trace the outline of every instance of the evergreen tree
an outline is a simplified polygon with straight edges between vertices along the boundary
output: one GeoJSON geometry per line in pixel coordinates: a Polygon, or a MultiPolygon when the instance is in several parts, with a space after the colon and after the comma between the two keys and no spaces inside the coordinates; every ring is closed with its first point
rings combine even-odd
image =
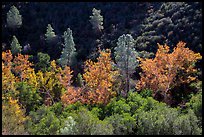
{"type": "Polygon", "coordinates": [[[93,7],[92,14],[94,15],[89,17],[91,18],[90,21],[92,25],[92,28],[97,31],[101,31],[103,28],[104,30],[103,25],[103,16],[100,15],[101,11],[94,8],[93,7]]]}
{"type": "Polygon", "coordinates": [[[12,6],[8,12],[7,15],[7,23],[8,27],[13,29],[18,28],[22,25],[22,16],[20,14],[18,9],[14,6],[12,6]]]}
{"type": "Polygon", "coordinates": [[[56,36],[54,31],[52,30],[54,30],[50,24],[48,24],[47,29],[47,31],[45,35],[46,36],[46,40],[47,42],[51,42],[56,36]]]}
{"type": "Polygon", "coordinates": [[[22,47],[19,43],[17,38],[15,37],[17,36],[13,36],[12,42],[11,45],[11,51],[13,55],[17,55],[17,53],[20,53],[22,49],[22,47]]]}
{"type": "Polygon", "coordinates": [[[67,66],[66,65],[70,66],[73,65],[74,61],[75,63],[76,57],[76,52],[75,52],[76,50],[75,45],[72,34],[72,30],[69,28],[68,27],[67,31],[64,32],[64,42],[63,46],[64,46],[61,56],[59,60],[60,65],[63,67],[67,66]]]}
{"type": "Polygon", "coordinates": [[[138,57],[138,54],[133,47],[134,45],[134,40],[130,34],[124,34],[118,38],[117,47],[115,47],[115,58],[116,64],[119,69],[121,72],[122,76],[126,79],[125,82],[126,88],[126,92],[130,91],[129,90],[130,76],[134,71],[138,64],[138,60],[137,62],[136,57],[138,57]]]}

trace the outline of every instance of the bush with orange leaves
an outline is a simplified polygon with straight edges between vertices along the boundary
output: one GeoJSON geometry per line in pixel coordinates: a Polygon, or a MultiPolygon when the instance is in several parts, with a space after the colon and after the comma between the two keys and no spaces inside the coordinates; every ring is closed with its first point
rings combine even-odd
{"type": "Polygon", "coordinates": [[[170,103],[171,92],[169,91],[173,88],[185,83],[190,83],[190,82],[195,80],[197,78],[192,76],[197,70],[194,68],[194,64],[198,61],[196,60],[202,59],[202,57],[199,53],[195,53],[191,50],[190,49],[185,47],[186,43],[182,42],[179,42],[175,48],[174,48],[172,53],[169,53],[169,46],[165,45],[164,46],[159,44],[158,45],[158,50],[154,59],[144,59],[138,58],[141,62],[140,67],[141,67],[143,72],[142,72],[140,81],[136,84],[136,88],[139,90],[145,89],[149,89],[153,90],[153,96],[160,92],[163,97],[163,101],[167,103],[170,103]]]}

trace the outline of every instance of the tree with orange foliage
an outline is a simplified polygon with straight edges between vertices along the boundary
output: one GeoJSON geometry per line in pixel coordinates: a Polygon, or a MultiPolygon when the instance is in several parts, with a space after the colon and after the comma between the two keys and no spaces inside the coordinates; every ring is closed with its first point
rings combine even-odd
{"type": "Polygon", "coordinates": [[[15,74],[20,77],[21,82],[22,81],[27,77],[24,77],[27,72],[28,74],[28,71],[35,71],[30,67],[34,65],[28,60],[29,56],[27,55],[18,54],[17,57],[16,55],[13,61],[14,65],[12,70],[14,73],[15,74]]]}
{"type": "Polygon", "coordinates": [[[86,61],[85,64],[86,68],[85,69],[85,74],[83,74],[83,77],[86,83],[86,86],[88,90],[87,95],[89,103],[94,104],[106,104],[108,103],[110,99],[114,94],[111,89],[114,80],[114,76],[117,72],[118,71],[113,71],[111,57],[110,59],[111,51],[109,50],[105,50],[107,51],[99,51],[100,53],[100,55],[97,60],[98,60],[98,62],[94,62],[90,60],[86,61]]]}
{"type": "Polygon", "coordinates": [[[67,105],[72,104],[78,101],[82,102],[80,103],[86,103],[82,101],[86,98],[83,98],[82,94],[81,96],[82,90],[82,88],[76,88],[72,86],[68,86],[66,90],[68,90],[61,96],[61,100],[64,105],[67,105]]]}
{"type": "Polygon", "coordinates": [[[17,79],[16,78],[12,73],[11,71],[12,65],[12,61],[13,57],[10,50],[9,50],[5,52],[2,52],[2,97],[6,97],[5,98],[12,96],[10,95],[16,95],[17,93],[12,91],[15,91],[15,84],[17,79]]]}
{"type": "Polygon", "coordinates": [[[140,81],[135,85],[138,90],[147,89],[145,88],[153,90],[153,96],[155,96],[160,91],[164,98],[164,102],[168,103],[170,94],[170,90],[175,87],[182,85],[180,84],[188,83],[196,79],[196,78],[191,75],[197,71],[194,67],[194,65],[197,61],[198,60],[202,58],[202,57],[199,53],[195,53],[191,50],[189,48],[185,48],[186,43],[182,42],[179,42],[175,48],[174,48],[172,53],[169,53],[169,46],[165,45],[164,46],[159,44],[158,45],[159,48],[154,59],[144,59],[138,58],[141,62],[140,67],[141,67],[143,72],[142,72],[140,81]]]}
{"type": "Polygon", "coordinates": [[[71,104],[76,102],[80,100],[81,96],[81,88],[76,88],[70,85],[72,84],[71,78],[74,76],[70,74],[72,73],[72,72],[69,66],[65,66],[65,68],[58,73],[57,76],[60,82],[66,90],[66,91],[63,95],[62,93],[61,100],[64,105],[66,105],[71,104]]]}

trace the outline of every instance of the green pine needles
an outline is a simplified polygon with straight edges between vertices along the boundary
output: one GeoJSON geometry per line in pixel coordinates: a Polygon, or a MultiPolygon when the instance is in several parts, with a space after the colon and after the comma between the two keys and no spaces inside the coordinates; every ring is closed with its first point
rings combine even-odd
{"type": "Polygon", "coordinates": [[[47,31],[45,35],[46,39],[47,42],[51,42],[56,36],[54,31],[52,30],[54,30],[50,24],[48,24],[47,29],[47,31]]]}
{"type": "Polygon", "coordinates": [[[18,28],[20,28],[22,24],[22,16],[20,14],[19,10],[14,6],[12,6],[8,12],[7,15],[7,23],[8,27],[13,29],[18,28]]]}
{"type": "Polygon", "coordinates": [[[16,54],[21,53],[22,49],[22,47],[19,43],[17,38],[15,37],[17,36],[13,36],[12,42],[11,45],[11,51],[13,55],[18,55],[16,54]]]}
{"type": "Polygon", "coordinates": [[[128,92],[129,91],[130,75],[134,72],[136,67],[137,67],[139,62],[136,59],[138,56],[139,55],[135,50],[133,46],[134,46],[134,41],[133,37],[129,34],[124,34],[118,38],[117,46],[115,48],[115,53],[114,51],[115,57],[115,59],[117,66],[121,72],[121,73],[125,78],[126,83],[125,81],[126,88],[126,92],[128,92]]]}
{"type": "Polygon", "coordinates": [[[93,16],[90,16],[90,21],[92,25],[92,28],[95,30],[99,30],[100,32],[103,28],[104,30],[103,23],[103,16],[100,15],[101,11],[102,10],[98,10],[94,8],[93,8],[92,12],[93,16]]]}
{"type": "Polygon", "coordinates": [[[72,31],[69,27],[66,32],[65,30],[63,37],[64,37],[64,42],[63,47],[64,47],[62,51],[61,58],[60,56],[59,62],[62,67],[65,67],[66,65],[70,66],[73,65],[76,60],[76,50],[75,45],[72,34],[72,31]]]}

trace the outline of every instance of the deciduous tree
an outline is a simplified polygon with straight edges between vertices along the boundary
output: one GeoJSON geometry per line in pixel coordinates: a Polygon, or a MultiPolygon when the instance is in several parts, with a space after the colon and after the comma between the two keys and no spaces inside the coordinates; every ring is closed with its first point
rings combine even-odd
{"type": "Polygon", "coordinates": [[[168,102],[168,97],[171,95],[170,90],[174,87],[182,85],[180,84],[189,83],[197,78],[192,75],[197,71],[194,67],[197,60],[201,59],[202,57],[199,53],[195,53],[191,50],[190,49],[185,47],[186,43],[180,41],[174,49],[172,53],[169,53],[169,46],[165,45],[164,46],[159,44],[158,45],[159,48],[154,59],[144,59],[140,58],[141,63],[140,66],[141,67],[143,72],[142,72],[140,81],[136,84],[136,89],[140,90],[145,88],[153,90],[155,96],[159,91],[164,96],[164,100],[167,104],[168,102]]]}
{"type": "Polygon", "coordinates": [[[98,60],[98,62],[94,62],[90,60],[87,60],[85,63],[85,74],[83,74],[83,77],[85,81],[86,85],[86,86],[88,89],[88,100],[89,100],[91,104],[106,104],[108,103],[110,99],[114,94],[112,91],[112,85],[114,80],[114,76],[117,72],[118,71],[114,71],[112,67],[112,62],[110,56],[111,53],[110,50],[105,50],[107,51],[99,51],[100,53],[100,55],[97,60],[98,60]]]}

